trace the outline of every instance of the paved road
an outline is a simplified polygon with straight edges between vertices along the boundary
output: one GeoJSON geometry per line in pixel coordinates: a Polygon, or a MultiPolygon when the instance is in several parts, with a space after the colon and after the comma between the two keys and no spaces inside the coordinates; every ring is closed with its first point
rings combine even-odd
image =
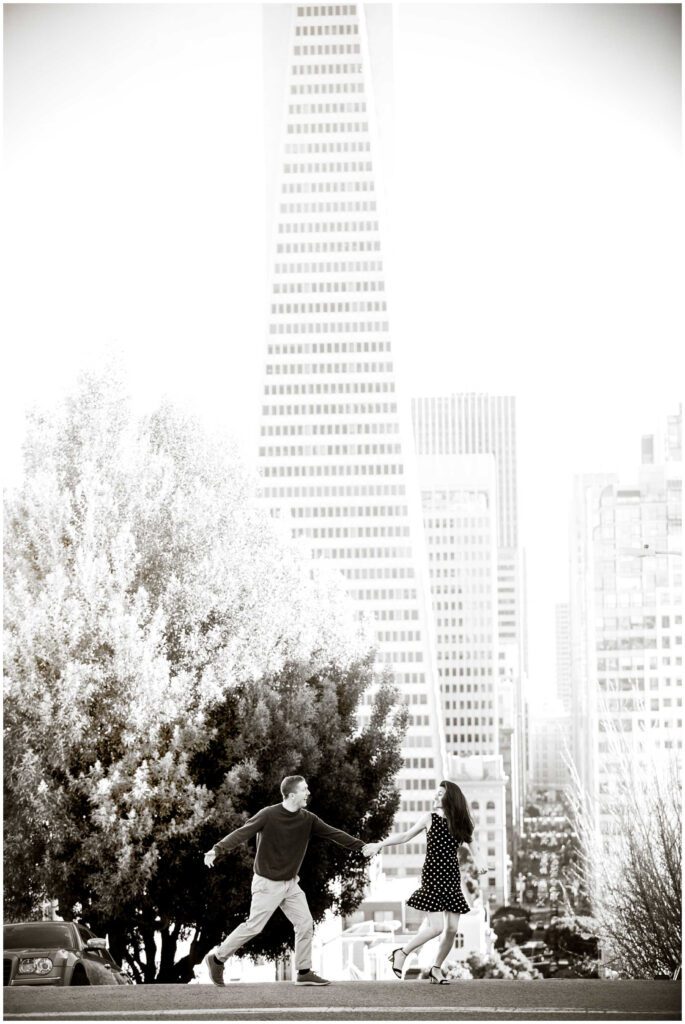
{"type": "Polygon", "coordinates": [[[169,985],[62,989],[4,988],[5,1019],[46,1021],[150,1020],[195,1021],[202,1020],[297,1021],[336,1020],[518,1020],[587,1020],[613,1021],[681,1020],[681,986],[679,982],[553,980],[529,982],[489,980],[456,982],[448,986],[437,986],[422,982],[336,982],[325,988],[298,988],[293,983],[233,984],[221,989],[208,985],[173,986],[169,985]]]}

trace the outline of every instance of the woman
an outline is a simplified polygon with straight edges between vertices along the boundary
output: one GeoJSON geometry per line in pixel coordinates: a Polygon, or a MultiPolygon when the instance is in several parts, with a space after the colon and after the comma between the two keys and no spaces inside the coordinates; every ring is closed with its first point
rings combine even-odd
{"type": "Polygon", "coordinates": [[[471,818],[467,802],[459,786],[449,781],[442,781],[435,794],[434,810],[426,813],[406,832],[391,835],[379,843],[367,844],[362,851],[366,857],[372,856],[384,847],[406,843],[425,828],[427,832],[427,850],[421,876],[421,885],[407,901],[406,905],[428,913],[429,924],[403,946],[393,951],[389,958],[394,973],[400,980],[407,955],[431,939],[441,936],[435,963],[430,969],[430,983],[449,984],[442,971],[442,965],[454,942],[460,913],[468,913],[471,909],[463,896],[458,858],[458,846],[463,843],[469,847],[479,874],[486,874],[487,868],[481,865],[479,852],[473,838],[474,823],[471,818]]]}

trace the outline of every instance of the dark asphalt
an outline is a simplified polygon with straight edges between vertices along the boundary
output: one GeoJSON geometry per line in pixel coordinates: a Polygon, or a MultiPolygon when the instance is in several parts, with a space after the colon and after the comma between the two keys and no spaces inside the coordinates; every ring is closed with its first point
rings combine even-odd
{"type": "Polygon", "coordinates": [[[4,988],[4,1019],[44,1021],[151,1020],[197,1021],[202,1020],[298,1021],[335,1020],[587,1020],[681,1020],[681,986],[679,982],[554,980],[527,982],[486,980],[456,982],[446,987],[421,982],[336,982],[325,988],[299,988],[292,983],[232,984],[223,989],[208,985],[174,986],[169,985],[63,989],[4,988]]]}

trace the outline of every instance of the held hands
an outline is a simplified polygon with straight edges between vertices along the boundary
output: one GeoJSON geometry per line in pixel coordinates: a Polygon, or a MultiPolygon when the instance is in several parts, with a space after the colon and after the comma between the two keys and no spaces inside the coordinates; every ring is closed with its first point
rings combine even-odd
{"type": "Polygon", "coordinates": [[[213,848],[204,854],[204,861],[205,865],[209,868],[213,867],[216,857],[216,852],[213,848]]]}
{"type": "Polygon", "coordinates": [[[361,851],[366,858],[370,858],[379,852],[381,847],[380,843],[369,843],[364,845],[361,851]]]}

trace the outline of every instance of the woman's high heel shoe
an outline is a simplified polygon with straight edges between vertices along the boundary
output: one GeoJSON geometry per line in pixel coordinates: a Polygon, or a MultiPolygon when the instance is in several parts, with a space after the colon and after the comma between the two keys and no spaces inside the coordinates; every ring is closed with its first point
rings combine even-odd
{"type": "MultiPolygon", "coordinates": [[[[402,969],[395,967],[395,955],[399,952],[403,952],[402,948],[399,947],[394,950],[391,953],[388,957],[393,972],[398,979],[402,980],[402,969]]],[[[406,961],[406,954],[405,959],[406,961]]]]}
{"type": "Polygon", "coordinates": [[[436,972],[440,969],[436,966],[432,966],[430,970],[429,975],[429,980],[431,984],[441,984],[449,985],[450,983],[445,977],[439,976],[436,972]]]}

